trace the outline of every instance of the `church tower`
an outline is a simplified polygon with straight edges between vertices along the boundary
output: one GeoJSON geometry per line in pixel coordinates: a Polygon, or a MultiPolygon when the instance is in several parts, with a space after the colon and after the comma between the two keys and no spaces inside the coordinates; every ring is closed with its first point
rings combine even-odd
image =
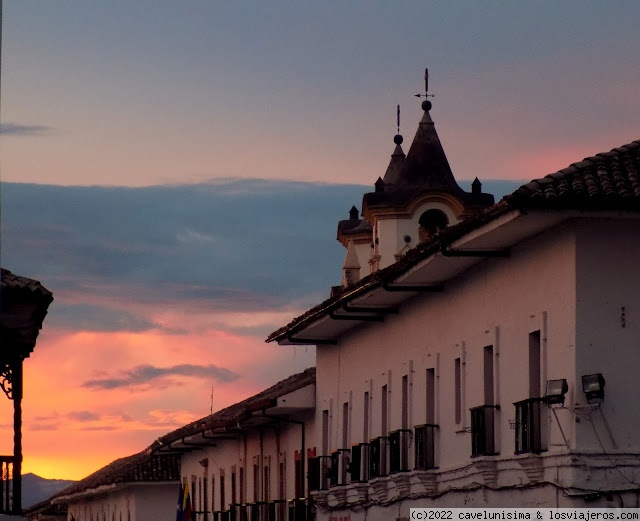
{"type": "Polygon", "coordinates": [[[425,71],[425,93],[416,96],[425,98],[422,104],[423,115],[409,150],[405,156],[402,146],[403,138],[399,133],[399,107],[398,112],[398,133],[394,138],[395,147],[385,174],[375,182],[374,191],[363,196],[361,220],[355,207],[350,210],[350,219],[341,221],[338,226],[338,240],[348,249],[344,267],[343,287],[357,282],[354,275],[362,277],[388,266],[400,259],[408,250],[432,239],[440,230],[460,222],[494,203],[494,195],[482,193],[480,181],[476,178],[471,185],[471,192],[464,191],[457,183],[453,175],[430,113],[432,106],[428,89],[428,71],[425,71]]]}

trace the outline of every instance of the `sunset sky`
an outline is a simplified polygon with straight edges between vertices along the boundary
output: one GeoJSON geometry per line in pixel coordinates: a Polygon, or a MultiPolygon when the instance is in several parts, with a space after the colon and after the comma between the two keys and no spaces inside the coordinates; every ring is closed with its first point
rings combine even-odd
{"type": "MultiPolygon", "coordinates": [[[[429,66],[434,120],[456,177],[465,189],[476,175],[498,195],[588,156],[640,138],[640,34],[640,1],[549,1],[319,1],[109,0],[4,0],[1,93],[2,265],[15,273],[39,279],[55,296],[33,357],[25,363],[24,470],[52,478],[79,479],[116,458],[138,452],[162,434],[210,412],[212,391],[215,411],[315,363],[313,349],[265,345],[265,336],[328,295],[330,285],[339,283],[343,251],[335,240],[336,224],[386,170],[396,131],[396,104],[402,106],[401,131],[409,143],[422,114],[415,94],[423,91],[424,66],[429,66]]],[[[11,451],[10,401],[0,399],[0,451],[11,451]]]]}

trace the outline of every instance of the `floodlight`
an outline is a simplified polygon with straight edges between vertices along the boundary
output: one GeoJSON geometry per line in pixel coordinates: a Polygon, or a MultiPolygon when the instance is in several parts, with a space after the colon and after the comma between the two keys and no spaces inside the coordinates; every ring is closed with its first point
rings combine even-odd
{"type": "Polygon", "coordinates": [[[595,374],[583,375],[582,380],[583,390],[586,396],[588,403],[598,403],[604,399],[604,392],[605,380],[601,373],[597,373],[595,374]]]}
{"type": "Polygon", "coordinates": [[[544,400],[548,405],[557,404],[564,404],[565,396],[568,391],[568,385],[566,379],[556,379],[554,380],[548,380],[546,385],[546,389],[545,393],[544,400]]]}

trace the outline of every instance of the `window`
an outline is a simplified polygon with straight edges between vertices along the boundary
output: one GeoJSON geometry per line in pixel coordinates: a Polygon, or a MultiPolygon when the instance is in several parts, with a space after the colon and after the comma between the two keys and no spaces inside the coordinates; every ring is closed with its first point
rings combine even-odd
{"type": "Polygon", "coordinates": [[[350,451],[347,449],[340,449],[333,452],[331,456],[331,468],[330,476],[331,486],[343,485],[347,485],[347,478],[349,462],[349,455],[350,451]]]}
{"type": "Polygon", "coordinates": [[[543,416],[541,412],[547,408],[543,398],[529,398],[529,399],[514,403],[516,410],[516,419],[515,448],[515,453],[538,453],[542,452],[546,449],[542,435],[544,431],[542,427],[543,416]]]}
{"type": "Polygon", "coordinates": [[[381,401],[381,432],[382,436],[387,436],[388,420],[388,389],[387,385],[382,386],[381,401]]]}
{"type": "Polygon", "coordinates": [[[363,435],[363,440],[369,440],[369,429],[370,401],[369,392],[365,392],[364,395],[363,414],[364,418],[363,435]]]}
{"type": "Polygon", "coordinates": [[[201,496],[202,498],[203,507],[202,510],[206,511],[208,507],[208,479],[206,475],[203,477],[202,484],[203,492],[201,496]]]}
{"type": "Polygon", "coordinates": [[[323,410],[322,413],[322,455],[328,455],[329,439],[329,410],[323,410]]]}
{"type": "Polygon", "coordinates": [[[472,457],[484,455],[492,455],[496,454],[495,441],[495,411],[497,408],[494,404],[494,368],[493,345],[483,347],[483,385],[484,405],[476,407],[470,409],[471,415],[471,453],[472,457]]]}
{"type": "Polygon", "coordinates": [[[265,464],[263,470],[264,477],[263,484],[263,501],[267,502],[270,501],[270,464],[269,457],[265,457],[265,464]]]}
{"type": "Polygon", "coordinates": [[[371,440],[369,452],[370,453],[369,464],[369,472],[370,478],[374,478],[387,475],[387,471],[388,467],[387,460],[389,454],[388,447],[389,438],[382,436],[371,440]]]}
{"type": "Polygon", "coordinates": [[[426,384],[425,388],[426,392],[426,424],[435,424],[435,368],[430,368],[426,370],[426,384]]]}
{"type": "MultiPolygon", "coordinates": [[[[303,481],[302,462],[301,451],[295,451],[294,456],[294,479],[295,489],[294,493],[296,498],[304,497],[303,481]]],[[[309,466],[308,471],[310,481],[312,472],[311,467],[311,458],[309,458],[308,464],[309,466]]],[[[320,473],[316,477],[319,481],[320,477],[320,473]]],[[[310,490],[312,485],[309,485],[310,490]]]]}
{"type": "Polygon", "coordinates": [[[494,405],[494,368],[493,345],[483,347],[483,358],[484,402],[485,405],[494,405]]]}
{"type": "Polygon", "coordinates": [[[496,454],[495,447],[495,435],[494,431],[495,419],[495,405],[484,405],[470,409],[471,415],[471,422],[472,456],[491,455],[496,454]]]}
{"type": "Polygon", "coordinates": [[[404,375],[402,378],[402,398],[401,413],[402,415],[401,419],[401,423],[402,429],[407,429],[408,425],[408,401],[409,397],[408,395],[409,391],[408,380],[408,375],[404,375]]]}
{"type": "Polygon", "coordinates": [[[237,490],[236,471],[235,466],[232,467],[231,476],[231,504],[233,505],[237,504],[237,490]]]}
{"type": "Polygon", "coordinates": [[[349,403],[346,401],[343,405],[342,430],[342,448],[348,447],[348,442],[349,420],[349,403]]]}
{"type": "Polygon", "coordinates": [[[436,209],[431,209],[426,211],[420,216],[419,221],[420,228],[426,232],[430,238],[432,236],[436,233],[444,229],[448,226],[448,219],[446,215],[443,211],[436,209]]]}
{"type": "Polygon", "coordinates": [[[460,424],[462,420],[462,400],[461,377],[461,358],[456,358],[454,362],[454,366],[455,408],[455,423],[460,424]]]}
{"type": "Polygon", "coordinates": [[[530,333],[528,337],[529,349],[528,363],[529,367],[529,398],[515,403],[516,411],[515,432],[515,453],[539,453],[546,450],[546,442],[544,438],[548,426],[546,425],[547,417],[544,413],[546,405],[542,397],[541,378],[541,338],[540,329],[530,333]]]}
{"type": "Polygon", "coordinates": [[[211,511],[215,513],[215,477],[212,473],[211,478],[211,511]]]}
{"type": "Polygon", "coordinates": [[[224,470],[220,470],[220,506],[221,510],[225,510],[226,508],[225,487],[225,477],[224,470]]]}
{"type": "Polygon", "coordinates": [[[191,479],[191,487],[190,491],[191,495],[191,501],[192,509],[196,511],[198,505],[197,500],[198,499],[196,485],[196,476],[192,474],[191,479]]]}
{"type": "Polygon", "coordinates": [[[242,504],[246,503],[245,502],[245,480],[244,467],[240,467],[239,470],[239,502],[242,504]]]}
{"type": "Polygon", "coordinates": [[[282,500],[286,499],[286,483],[285,479],[286,475],[286,468],[285,453],[281,453],[279,464],[278,473],[278,499],[282,500]]]}
{"type": "Polygon", "coordinates": [[[391,432],[389,435],[389,473],[395,473],[409,470],[408,465],[408,455],[411,432],[405,428],[391,432]]]}
{"type": "Polygon", "coordinates": [[[259,492],[259,478],[260,480],[259,471],[259,465],[255,461],[254,457],[253,472],[253,501],[256,502],[260,501],[259,492]]]}
{"type": "Polygon", "coordinates": [[[415,426],[415,468],[419,470],[426,470],[436,468],[435,463],[435,430],[437,429],[437,425],[429,424],[415,426]]]}
{"type": "Polygon", "coordinates": [[[541,385],[540,381],[541,373],[541,344],[540,329],[529,334],[529,398],[537,398],[541,396],[541,385]]]}

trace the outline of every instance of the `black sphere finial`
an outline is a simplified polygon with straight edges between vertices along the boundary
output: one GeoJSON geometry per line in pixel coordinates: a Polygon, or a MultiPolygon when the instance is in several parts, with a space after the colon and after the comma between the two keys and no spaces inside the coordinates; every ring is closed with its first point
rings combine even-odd
{"type": "Polygon", "coordinates": [[[432,105],[431,101],[427,100],[426,100],[422,102],[422,108],[426,113],[426,111],[430,111],[432,107],[432,105]]]}
{"type": "Polygon", "coordinates": [[[399,134],[396,134],[393,139],[395,144],[397,145],[401,145],[403,142],[403,136],[399,134]]]}

